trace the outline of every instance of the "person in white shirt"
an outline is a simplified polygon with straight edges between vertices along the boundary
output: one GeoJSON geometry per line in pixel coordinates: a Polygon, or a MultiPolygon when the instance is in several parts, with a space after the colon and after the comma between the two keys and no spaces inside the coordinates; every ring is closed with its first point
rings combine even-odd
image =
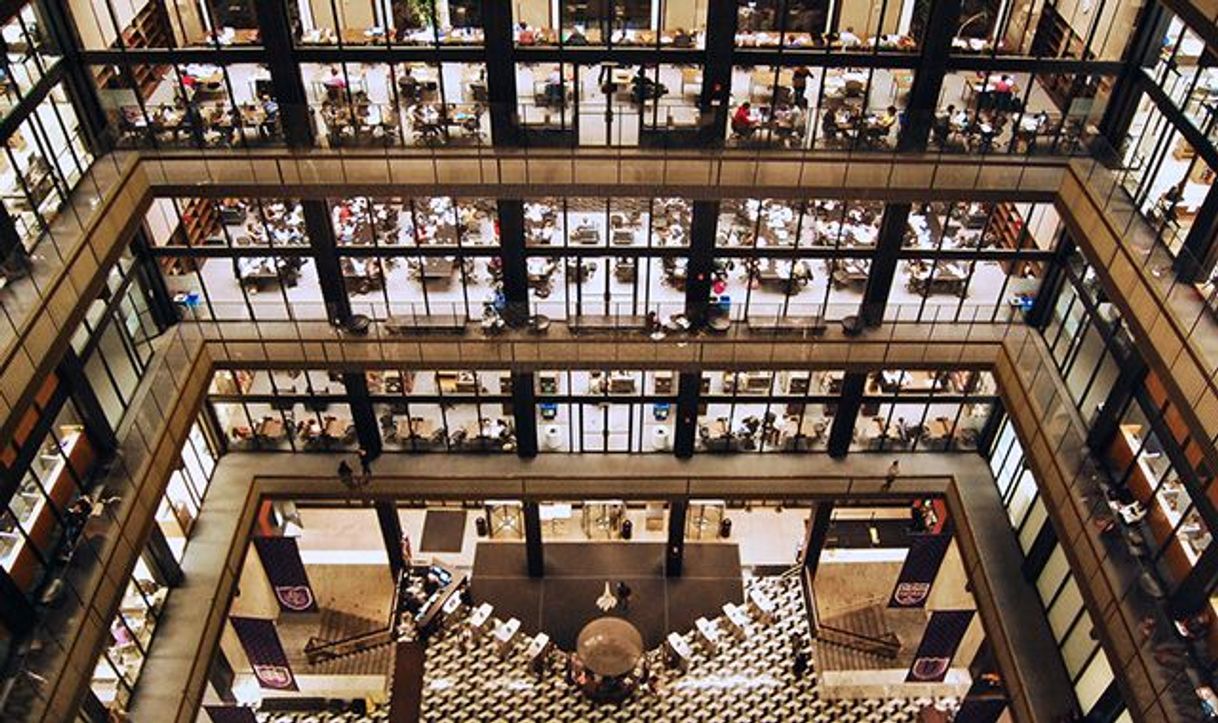
{"type": "Polygon", "coordinates": [[[840,33],[839,40],[843,48],[852,48],[859,47],[862,43],[861,38],[855,34],[852,27],[848,27],[840,33]]]}

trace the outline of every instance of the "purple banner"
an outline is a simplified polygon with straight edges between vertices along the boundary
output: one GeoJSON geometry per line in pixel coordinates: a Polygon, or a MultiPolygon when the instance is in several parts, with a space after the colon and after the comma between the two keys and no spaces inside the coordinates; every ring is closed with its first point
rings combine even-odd
{"type": "Polygon", "coordinates": [[[228,705],[205,705],[204,707],[213,723],[256,723],[256,718],[252,708],[242,706],[228,705]]]}
{"type": "Polygon", "coordinates": [[[234,628],[261,687],[267,689],[296,691],[298,689],[281,643],[273,620],[232,616],[230,620],[234,628]]]}
{"type": "Polygon", "coordinates": [[[894,608],[917,608],[924,607],[935,579],[941,566],[951,540],[950,534],[927,534],[913,536],[912,541],[887,607],[894,608]]]}
{"type": "Polygon", "coordinates": [[[952,723],[996,723],[1006,707],[1006,700],[999,698],[965,698],[952,723]]]}
{"type": "Polygon", "coordinates": [[[292,537],[270,536],[253,537],[253,542],[282,612],[315,612],[317,608],[315,598],[300,553],[296,539],[292,537]]]}
{"type": "Polygon", "coordinates": [[[958,647],[974,615],[974,611],[970,610],[932,612],[905,682],[942,682],[945,678],[958,647]]]}

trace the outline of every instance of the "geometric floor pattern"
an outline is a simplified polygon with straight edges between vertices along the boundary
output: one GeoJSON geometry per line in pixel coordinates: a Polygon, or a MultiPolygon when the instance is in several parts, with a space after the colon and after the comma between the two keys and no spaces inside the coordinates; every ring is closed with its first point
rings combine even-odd
{"type": "Polygon", "coordinates": [[[746,579],[746,593],[755,586],[775,604],[774,622],[765,624],[751,618],[746,638],[739,642],[727,635],[723,620],[715,620],[725,634],[718,653],[709,656],[686,634],[693,652],[688,672],[669,671],[661,662],[659,650],[649,654],[652,674],[660,679],[654,689],[641,688],[619,705],[596,704],[576,693],[563,676],[562,653],[555,654],[540,680],[528,671],[522,644],[504,660],[486,643],[466,651],[457,632],[459,619],[428,642],[425,668],[422,719],[430,723],[537,722],[675,722],[679,721],[755,723],[802,721],[813,723],[915,723],[919,711],[937,701],[930,698],[827,700],[818,695],[815,667],[800,678],[793,673],[792,635],[808,638],[800,584],[795,578],[762,577],[746,579]]]}

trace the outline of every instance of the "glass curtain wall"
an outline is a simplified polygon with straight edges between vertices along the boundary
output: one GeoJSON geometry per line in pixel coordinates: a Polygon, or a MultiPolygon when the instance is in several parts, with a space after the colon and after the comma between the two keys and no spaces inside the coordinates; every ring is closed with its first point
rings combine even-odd
{"type": "Polygon", "coordinates": [[[471,370],[411,370],[386,369],[365,372],[385,451],[418,452],[491,452],[512,453],[516,451],[515,422],[511,403],[512,375],[506,370],[475,371],[471,370]]]}
{"type": "MultiPolygon", "coordinates": [[[[1108,688],[1115,685],[1113,673],[1104,651],[1097,638],[1091,616],[1084,606],[1083,598],[1063,549],[1047,516],[1037,483],[1026,463],[1021,443],[1009,418],[1003,418],[988,454],[989,465],[1012,526],[1019,540],[1026,562],[1023,574],[1034,584],[1045,610],[1048,622],[1073,685],[1077,701],[1085,714],[1091,714],[1108,688]]],[[[1128,713],[1114,720],[1127,720],[1128,713]]]]}
{"type": "MultiPolygon", "coordinates": [[[[108,629],[108,640],[94,667],[91,685],[92,692],[107,709],[115,713],[125,711],[149,651],[166,600],[171,590],[165,575],[147,546],[140,556],[128,581],[117,612],[108,629]]],[[[180,563],[218,458],[201,417],[193,425],[158,507],[156,522],[175,560],[180,563]]]]}
{"type": "Polygon", "coordinates": [[[825,450],[844,376],[841,370],[809,370],[751,371],[726,370],[702,372],[701,380],[701,402],[697,423],[697,449],[712,452],[804,452],[825,450]]]}
{"type": "Polygon", "coordinates": [[[568,370],[564,371],[540,371],[535,373],[535,391],[538,401],[536,410],[539,448],[543,453],[616,452],[651,453],[671,453],[674,433],[677,381],[677,372],[661,370],[568,370]]]}
{"type": "Polygon", "coordinates": [[[266,451],[327,452],[358,449],[358,443],[345,386],[338,372],[310,369],[288,369],[254,370],[218,370],[214,375],[208,393],[208,403],[231,451],[261,450],[266,451]]]}

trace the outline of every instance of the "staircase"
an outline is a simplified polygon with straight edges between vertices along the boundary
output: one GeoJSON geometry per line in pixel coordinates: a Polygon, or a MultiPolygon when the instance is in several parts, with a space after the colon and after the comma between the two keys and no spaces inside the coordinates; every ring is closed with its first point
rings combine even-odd
{"type": "Polygon", "coordinates": [[[388,675],[392,665],[392,634],[387,624],[339,611],[326,609],[322,611],[318,634],[311,638],[305,648],[306,659],[298,672],[307,675],[388,675]]]}
{"type": "Polygon", "coordinates": [[[852,611],[847,612],[820,621],[816,643],[818,666],[823,671],[843,671],[880,670],[901,667],[897,660],[903,647],[900,639],[887,626],[884,607],[873,603],[852,611]]]}

